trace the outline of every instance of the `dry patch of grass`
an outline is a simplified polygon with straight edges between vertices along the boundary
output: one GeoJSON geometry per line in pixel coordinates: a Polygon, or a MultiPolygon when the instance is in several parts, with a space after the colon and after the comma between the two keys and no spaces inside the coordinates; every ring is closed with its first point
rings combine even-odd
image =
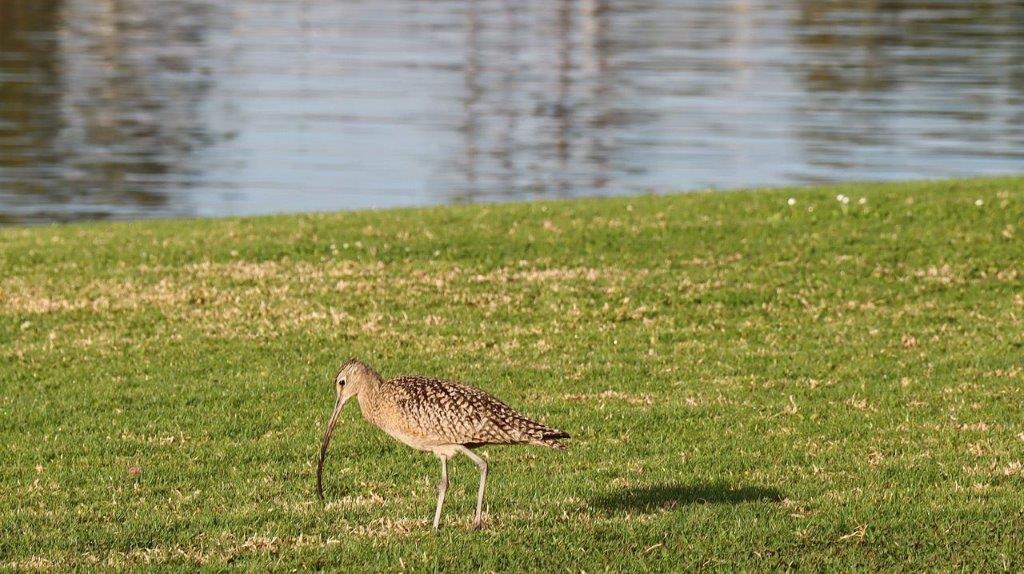
{"type": "MultiPolygon", "coordinates": [[[[98,317],[120,314],[158,313],[171,324],[185,324],[215,338],[261,338],[305,330],[324,330],[352,324],[369,333],[417,324],[442,325],[450,315],[430,314],[420,320],[398,311],[409,297],[434,298],[456,308],[476,308],[491,313],[524,306],[524,290],[538,283],[555,292],[600,282],[608,289],[620,290],[643,279],[645,272],[632,277],[606,269],[582,268],[534,268],[522,263],[516,267],[502,267],[483,272],[475,269],[438,265],[426,268],[401,264],[365,263],[344,260],[321,263],[286,261],[234,261],[226,263],[203,262],[177,267],[142,265],[128,273],[98,279],[66,274],[59,277],[8,277],[0,280],[0,313],[18,317],[24,330],[32,328],[34,316],[83,312],[98,317]],[[502,285],[499,291],[481,287],[502,285]]],[[[108,349],[125,341],[106,328],[91,331],[79,321],[77,330],[51,332],[50,337],[83,348],[108,349]]],[[[646,307],[619,312],[642,317],[646,307]]]]}
{"type": "Polygon", "coordinates": [[[633,406],[649,406],[654,404],[655,400],[653,396],[649,394],[633,394],[611,389],[599,393],[587,394],[563,394],[560,399],[567,401],[589,401],[596,402],[603,405],[610,401],[621,401],[633,406]]]}

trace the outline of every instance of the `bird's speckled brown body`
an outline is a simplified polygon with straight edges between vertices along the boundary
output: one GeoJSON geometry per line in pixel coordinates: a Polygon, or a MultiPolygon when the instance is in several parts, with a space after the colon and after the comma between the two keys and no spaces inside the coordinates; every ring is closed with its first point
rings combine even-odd
{"type": "Polygon", "coordinates": [[[565,448],[557,439],[570,437],[567,433],[531,420],[483,391],[460,383],[416,376],[402,376],[386,381],[368,365],[354,359],[343,364],[336,379],[337,401],[323,440],[318,468],[318,492],[322,498],[321,480],[323,463],[332,432],[342,407],[349,398],[356,396],[365,419],[401,442],[416,449],[434,453],[442,462],[442,474],[434,523],[437,529],[447,486],[447,461],[457,454],[464,454],[478,465],[481,475],[474,526],[480,527],[483,498],[487,474],[487,463],[469,449],[488,444],[532,444],[554,448],[565,448]]]}
{"type": "Polygon", "coordinates": [[[531,420],[497,399],[476,388],[454,382],[415,376],[403,376],[382,382],[364,399],[362,393],[358,398],[364,417],[401,442],[416,449],[452,456],[457,452],[453,447],[461,445],[471,448],[488,444],[534,444],[558,448],[563,446],[555,439],[568,437],[565,433],[531,420]]]}

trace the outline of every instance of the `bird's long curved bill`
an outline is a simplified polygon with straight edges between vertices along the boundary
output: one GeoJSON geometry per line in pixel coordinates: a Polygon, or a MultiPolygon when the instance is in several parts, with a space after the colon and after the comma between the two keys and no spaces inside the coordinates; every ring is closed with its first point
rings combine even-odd
{"type": "Polygon", "coordinates": [[[322,484],[322,472],[328,448],[332,434],[340,414],[344,401],[339,397],[336,401],[334,408],[323,437],[320,452],[317,470],[317,493],[320,500],[324,500],[322,484]]]}

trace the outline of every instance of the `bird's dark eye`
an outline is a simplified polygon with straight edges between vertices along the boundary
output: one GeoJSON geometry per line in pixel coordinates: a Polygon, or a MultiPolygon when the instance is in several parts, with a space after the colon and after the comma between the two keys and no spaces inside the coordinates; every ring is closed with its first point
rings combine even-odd
{"type": "Polygon", "coordinates": [[[344,386],[346,382],[344,378],[342,378],[338,380],[338,385],[340,386],[344,386]]]}

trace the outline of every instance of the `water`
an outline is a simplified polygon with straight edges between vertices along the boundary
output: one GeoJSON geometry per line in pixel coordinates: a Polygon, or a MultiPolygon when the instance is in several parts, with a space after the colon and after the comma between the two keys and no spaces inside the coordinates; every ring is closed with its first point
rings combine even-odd
{"type": "Polygon", "coordinates": [[[633,193],[872,179],[924,178],[1024,172],[1024,3],[971,1],[595,0],[244,0],[0,0],[0,223],[118,218],[208,216],[633,193]]]}

